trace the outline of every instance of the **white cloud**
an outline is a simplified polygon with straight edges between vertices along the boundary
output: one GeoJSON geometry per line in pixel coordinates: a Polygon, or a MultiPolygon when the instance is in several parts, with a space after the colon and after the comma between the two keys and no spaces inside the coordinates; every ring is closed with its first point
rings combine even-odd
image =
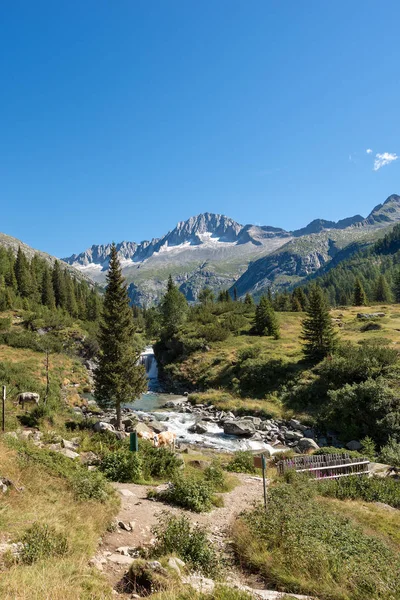
{"type": "Polygon", "coordinates": [[[380,169],[382,167],[391,163],[399,158],[396,153],[390,153],[386,152],[381,154],[377,153],[375,158],[374,163],[373,169],[376,171],[380,169]]]}
{"type": "Polygon", "coordinates": [[[366,148],[366,153],[369,154],[370,154],[374,151],[370,148],[368,148],[367,150],[366,148]]]}

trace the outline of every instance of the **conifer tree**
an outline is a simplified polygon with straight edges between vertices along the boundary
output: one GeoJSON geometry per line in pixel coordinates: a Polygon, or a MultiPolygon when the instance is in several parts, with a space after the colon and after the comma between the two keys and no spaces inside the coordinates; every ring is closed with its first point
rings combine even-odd
{"type": "Polygon", "coordinates": [[[356,306],[366,306],[367,304],[367,299],[366,294],[360,279],[358,277],[355,282],[354,290],[353,305],[356,306]]]}
{"type": "Polygon", "coordinates": [[[56,308],[54,292],[53,287],[52,280],[49,268],[46,265],[43,271],[42,287],[41,300],[42,304],[53,310],[56,308]]]}
{"type": "Polygon", "coordinates": [[[18,250],[14,268],[18,291],[21,297],[25,298],[29,297],[32,291],[32,283],[29,263],[24,253],[22,251],[20,246],[18,250]]]}
{"type": "Polygon", "coordinates": [[[133,316],[129,301],[127,289],[122,273],[115,244],[113,243],[110,255],[109,270],[106,277],[107,285],[104,297],[104,302],[99,337],[99,344],[100,350],[98,366],[95,372],[95,396],[101,406],[106,407],[115,406],[117,418],[117,428],[121,430],[121,404],[132,401],[147,389],[147,385],[144,367],[138,364],[139,353],[134,344],[134,329],[133,316]]]}
{"type": "Polygon", "coordinates": [[[162,335],[165,339],[173,336],[186,319],[188,311],[188,305],[185,297],[175,284],[170,274],[168,281],[167,291],[161,303],[160,309],[162,316],[162,335]]]}
{"type": "Polygon", "coordinates": [[[238,287],[234,286],[233,291],[233,298],[235,302],[238,300],[238,295],[237,288],[238,287]]]}
{"type": "Polygon", "coordinates": [[[248,306],[252,306],[254,305],[254,301],[252,295],[248,292],[247,292],[245,297],[244,304],[248,306]]]}
{"type": "Polygon", "coordinates": [[[59,262],[55,261],[52,273],[52,278],[54,294],[57,307],[65,307],[66,303],[66,298],[65,279],[59,262]]]}
{"type": "Polygon", "coordinates": [[[391,302],[391,292],[387,281],[384,275],[381,274],[376,285],[375,294],[375,300],[378,302],[391,302]]]}
{"type": "Polygon", "coordinates": [[[330,315],[326,298],[321,288],[316,284],[312,289],[309,295],[309,305],[306,312],[306,317],[303,321],[302,326],[302,334],[301,338],[304,342],[304,353],[307,359],[317,362],[321,360],[332,352],[336,345],[336,335],[330,315]]]}
{"type": "Polygon", "coordinates": [[[398,270],[394,276],[394,293],[395,301],[396,303],[400,303],[400,270],[398,270]]]}
{"type": "Polygon", "coordinates": [[[258,335],[270,335],[277,339],[280,337],[279,324],[275,313],[271,304],[266,296],[262,296],[256,308],[254,327],[255,330],[258,335]]]}
{"type": "Polygon", "coordinates": [[[214,294],[213,292],[210,288],[206,287],[199,292],[198,299],[200,303],[204,305],[208,304],[212,304],[214,301],[214,294]]]}

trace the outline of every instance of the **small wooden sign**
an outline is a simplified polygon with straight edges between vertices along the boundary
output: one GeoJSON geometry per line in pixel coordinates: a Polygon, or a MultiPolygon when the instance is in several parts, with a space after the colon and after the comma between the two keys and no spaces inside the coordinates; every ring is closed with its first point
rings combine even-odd
{"type": "Polygon", "coordinates": [[[258,469],[262,469],[262,457],[260,456],[255,456],[253,457],[254,463],[254,467],[258,469]]]}

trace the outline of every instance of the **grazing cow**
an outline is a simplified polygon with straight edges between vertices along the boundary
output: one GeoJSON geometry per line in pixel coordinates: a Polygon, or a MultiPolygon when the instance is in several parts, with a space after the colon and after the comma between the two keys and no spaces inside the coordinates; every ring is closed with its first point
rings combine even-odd
{"type": "Polygon", "coordinates": [[[168,446],[172,448],[174,451],[175,447],[176,437],[176,433],[168,431],[166,431],[158,434],[157,439],[158,437],[158,446],[168,446]]]}
{"type": "Polygon", "coordinates": [[[40,397],[38,393],[28,392],[23,392],[18,395],[18,404],[21,405],[24,411],[25,403],[33,403],[37,405],[39,405],[39,401],[40,397]]]}
{"type": "Polygon", "coordinates": [[[151,432],[143,431],[138,431],[137,434],[139,438],[149,441],[152,441],[153,439],[153,435],[151,432]]]}

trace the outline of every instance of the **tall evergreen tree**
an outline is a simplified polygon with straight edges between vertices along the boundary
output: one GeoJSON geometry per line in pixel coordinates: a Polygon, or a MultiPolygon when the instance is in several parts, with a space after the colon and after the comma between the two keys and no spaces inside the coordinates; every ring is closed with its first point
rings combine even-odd
{"type": "Polygon", "coordinates": [[[214,294],[213,292],[210,288],[206,287],[199,292],[198,297],[199,302],[204,305],[208,304],[212,304],[214,301],[214,294]]]}
{"type": "Polygon", "coordinates": [[[165,339],[173,336],[186,319],[188,311],[188,305],[185,297],[175,284],[170,276],[168,280],[167,291],[161,303],[160,309],[162,316],[162,334],[165,339]]]}
{"type": "Polygon", "coordinates": [[[66,307],[66,297],[65,280],[63,272],[59,262],[55,261],[53,268],[52,274],[53,288],[57,307],[66,307]]]}
{"type": "Polygon", "coordinates": [[[336,337],[326,298],[322,290],[319,286],[315,285],[312,289],[309,295],[309,305],[306,312],[306,316],[302,324],[302,334],[301,338],[304,343],[304,353],[307,359],[317,362],[321,360],[332,352],[336,345],[336,337]]]}
{"type": "Polygon", "coordinates": [[[397,270],[396,274],[395,272],[393,283],[394,281],[394,290],[393,288],[395,300],[396,303],[400,303],[400,270],[397,270]]]}
{"type": "Polygon", "coordinates": [[[260,335],[270,335],[277,339],[280,337],[279,324],[274,310],[271,303],[266,296],[262,296],[256,308],[254,326],[255,331],[260,335]]]}
{"type": "Polygon", "coordinates": [[[382,273],[378,280],[375,291],[375,300],[378,302],[391,302],[391,293],[390,288],[386,279],[382,273]]]}
{"type": "Polygon", "coordinates": [[[367,299],[366,294],[360,279],[358,277],[355,282],[354,291],[353,305],[356,306],[366,306],[367,304],[367,299]]]}
{"type": "Polygon", "coordinates": [[[129,301],[127,289],[122,273],[115,244],[113,244],[110,255],[109,271],[106,277],[107,285],[104,297],[102,320],[100,325],[99,342],[100,350],[98,366],[95,373],[95,396],[102,407],[112,406],[116,408],[117,422],[117,428],[121,430],[121,404],[132,401],[147,389],[147,385],[144,367],[138,363],[140,353],[134,344],[134,331],[133,316],[129,301]]]}
{"type": "Polygon", "coordinates": [[[43,271],[42,286],[41,300],[42,304],[53,310],[56,308],[55,298],[54,293],[51,275],[49,268],[46,266],[43,271]]]}
{"type": "Polygon", "coordinates": [[[18,291],[22,298],[26,298],[30,296],[32,292],[32,282],[29,262],[27,258],[22,251],[20,246],[18,249],[17,256],[14,269],[17,283],[18,291]]]}
{"type": "Polygon", "coordinates": [[[247,292],[245,297],[244,304],[248,306],[254,306],[254,301],[252,295],[248,292],[247,292]]]}

